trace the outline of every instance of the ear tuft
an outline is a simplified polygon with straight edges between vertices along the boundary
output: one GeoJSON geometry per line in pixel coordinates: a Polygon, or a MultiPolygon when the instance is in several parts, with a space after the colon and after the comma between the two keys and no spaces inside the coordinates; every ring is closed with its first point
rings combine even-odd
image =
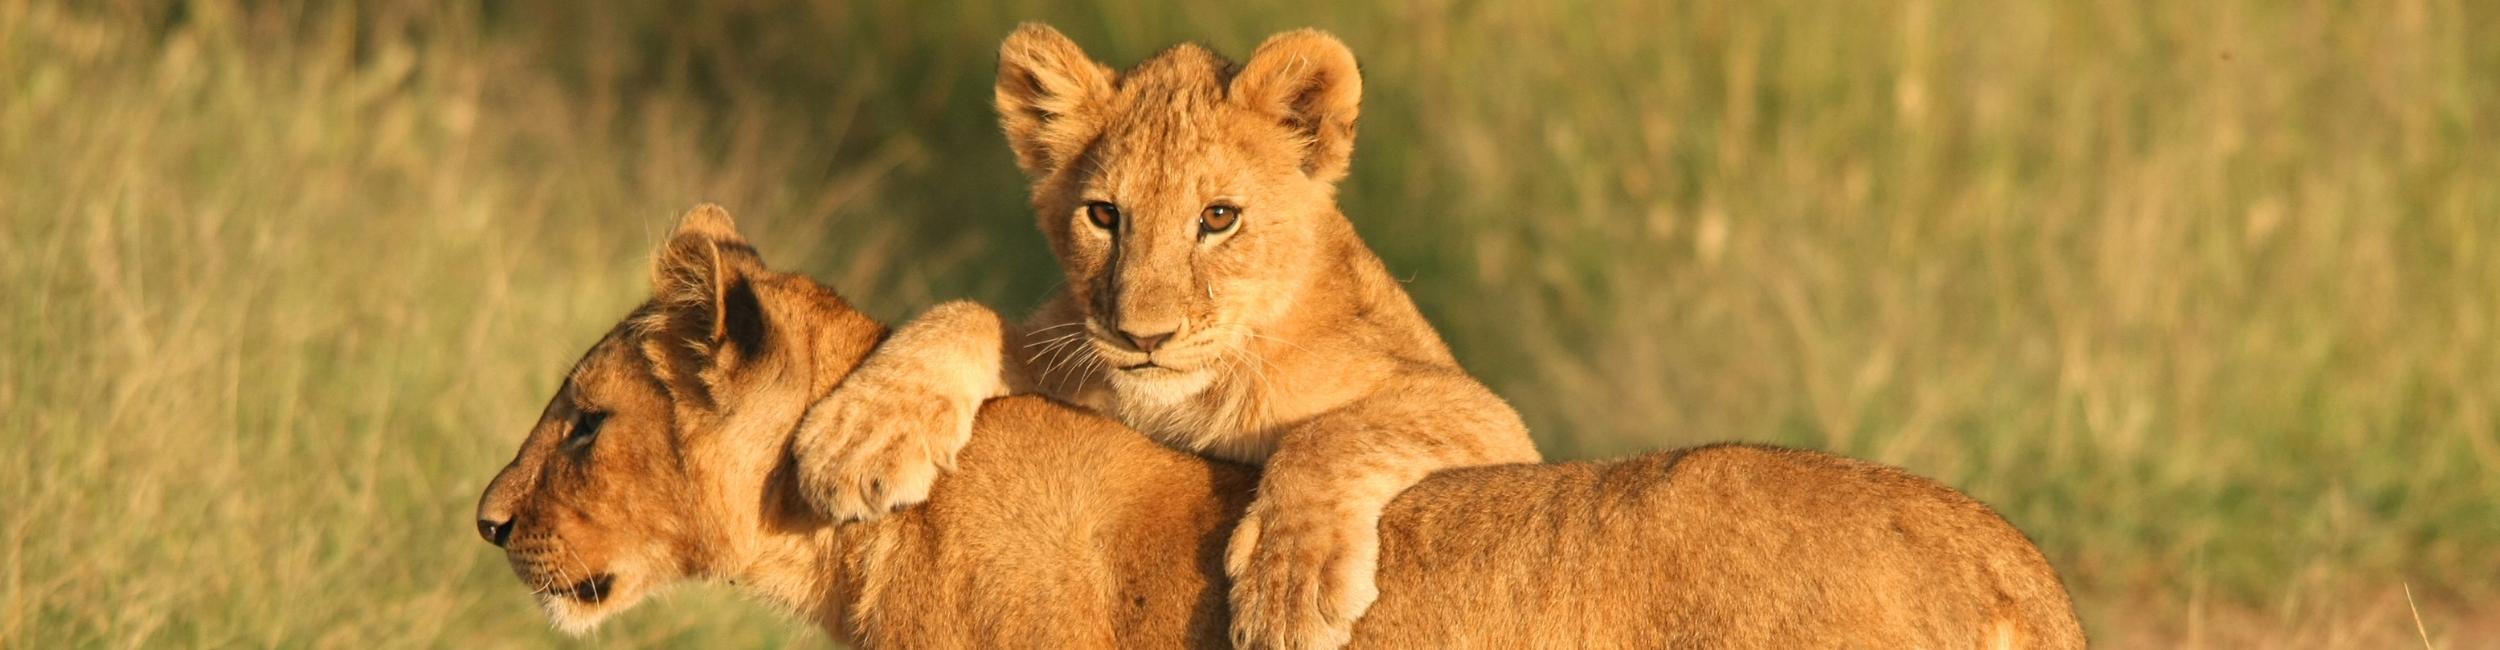
{"type": "Polygon", "coordinates": [[[729,213],[718,205],[705,203],[685,213],[655,256],[653,274],[654,297],[671,304],[716,301],[719,286],[731,279],[732,274],[762,270],[763,264],[755,250],[742,235],[729,213]]]}
{"type": "Polygon", "coordinates": [[[699,235],[721,240],[744,241],[734,221],[726,209],[714,203],[703,203],[694,207],[681,216],[672,233],[672,237],[699,235]]]}
{"type": "Polygon", "coordinates": [[[1230,82],[1229,94],[1241,105],[1273,117],[1305,141],[1304,173],[1325,183],[1342,179],[1349,168],[1361,93],[1361,77],[1352,51],[1332,35],[1313,28],[1275,34],[1260,45],[1230,82]]]}
{"type": "Polygon", "coordinates": [[[1038,23],[1024,23],[1001,43],[995,100],[1001,123],[1021,169],[1034,176],[1048,175],[1072,160],[1099,129],[1100,104],[1110,99],[1115,72],[1088,57],[1080,47],[1052,27],[1038,23]]]}
{"type": "Polygon", "coordinates": [[[707,203],[687,212],[654,257],[652,306],[639,321],[645,333],[644,350],[666,382],[685,396],[708,396],[705,374],[720,372],[736,362],[739,356],[759,353],[763,342],[762,313],[750,280],[766,267],[741,234],[725,209],[707,203]]]}

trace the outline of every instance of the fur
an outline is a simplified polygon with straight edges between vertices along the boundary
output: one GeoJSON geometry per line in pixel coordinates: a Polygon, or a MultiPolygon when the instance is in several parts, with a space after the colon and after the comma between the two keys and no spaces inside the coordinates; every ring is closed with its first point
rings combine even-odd
{"type": "MultiPolygon", "coordinates": [[[[482,495],[478,515],[557,626],[577,633],[679,581],[724,580],[813,621],[841,642],[864,647],[1228,647],[1231,619],[1223,558],[1259,478],[1253,468],[1172,450],[1091,411],[1032,395],[991,400],[979,409],[972,437],[920,507],[870,521],[830,519],[805,502],[792,448],[809,408],[856,372],[888,330],[806,277],[768,271],[715,207],[692,212],[658,257],[654,296],[590,349],[565,380],[516,456],[482,495]],[[587,413],[604,414],[594,436],[577,436],[587,413]]],[[[1603,463],[1513,464],[1439,471],[1392,500],[1381,514],[1380,599],[1350,632],[1359,647],[2083,647],[2083,635],[2057,574],[2025,536],[1983,505],[1943,485],[1888,467],[1807,451],[1748,445],[1710,445],[1603,463]]]]}
{"type": "Polygon", "coordinates": [[[1257,498],[1228,548],[1237,640],[1246,647],[1291,648],[1341,646],[1378,593],[1378,517],[1393,497],[1434,470],[1540,460],[1516,411],[1468,374],[1334,201],[1350,165],[1363,83],[1351,51],[1331,35],[1308,29],[1274,35],[1238,65],[1195,43],[1173,47],[1117,73],[1047,26],[1026,24],[1002,44],[995,98],[1003,130],[1020,166],[1031,176],[1036,219],[1067,279],[1065,288],[1020,329],[969,302],[943,305],[903,328],[912,335],[877,349],[861,379],[820,405],[799,440],[804,498],[831,516],[866,519],[915,503],[968,437],[972,412],[981,399],[1009,393],[1036,393],[1098,410],[1172,448],[1264,467],[1257,498]]]}

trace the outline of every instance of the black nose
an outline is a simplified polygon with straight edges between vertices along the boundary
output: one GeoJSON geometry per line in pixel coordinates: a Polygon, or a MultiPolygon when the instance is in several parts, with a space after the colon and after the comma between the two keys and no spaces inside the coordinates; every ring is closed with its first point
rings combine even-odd
{"type": "Polygon", "coordinates": [[[508,541],[514,527],[509,520],[499,521],[480,519],[477,523],[478,531],[484,539],[498,547],[503,547],[508,541]]]}
{"type": "Polygon", "coordinates": [[[1171,339],[1175,332],[1170,330],[1154,334],[1142,334],[1122,329],[1119,333],[1141,352],[1152,353],[1160,346],[1171,339]]]}

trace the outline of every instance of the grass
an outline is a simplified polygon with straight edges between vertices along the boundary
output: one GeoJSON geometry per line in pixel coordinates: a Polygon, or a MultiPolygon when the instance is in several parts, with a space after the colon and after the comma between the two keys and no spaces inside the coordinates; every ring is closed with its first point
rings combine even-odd
{"type": "MultiPolygon", "coordinates": [[[[469,522],[474,497],[509,454],[565,364],[641,295],[646,252],[671,216],[700,200],[730,205],[780,262],[810,269],[889,318],[959,295],[1022,310],[1056,282],[986,103],[994,42],[1017,20],[1049,19],[1116,64],[1184,39],[1240,54],[1269,32],[1309,24],[1336,30],[1364,57],[1367,118],[1343,204],[1475,371],[1522,408],[1551,457],[1595,457],[1718,439],[1774,440],[1897,463],[1972,491],[2030,531],[2070,580],[2095,638],[2111,645],[2472,646],[2500,635],[2500,263],[2500,15],[2484,4],[2433,0],[2380,3],[1416,3],[1307,9],[1271,2],[1071,10],[1012,0],[712,3],[699,13],[587,3],[0,2],[0,505],[0,647],[561,645],[469,522]]],[[[813,632],[710,587],[629,614],[588,641],[602,645],[817,645],[813,632]]]]}

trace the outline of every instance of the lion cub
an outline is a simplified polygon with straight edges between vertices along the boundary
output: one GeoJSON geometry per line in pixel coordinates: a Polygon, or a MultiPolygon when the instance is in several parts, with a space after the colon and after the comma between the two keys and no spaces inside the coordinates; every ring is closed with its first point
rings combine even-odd
{"type": "MultiPolygon", "coordinates": [[[[1225,648],[1230,637],[1221,555],[1258,477],[1249,468],[1171,450],[1095,413],[1030,395],[993,400],[981,407],[977,433],[922,507],[873,521],[831,522],[803,502],[788,460],[807,410],[848,379],[887,331],[826,286],[770,268],[719,207],[689,211],[654,258],[652,295],[596,343],[567,374],[514,457],[479,498],[476,523],[557,626],[577,635],[679,582],[720,580],[814,622],[841,643],[860,648],[1225,648]]],[[[1967,495],[1896,469],[1808,451],[1712,444],[1601,463],[1519,464],[1438,472],[1395,498],[1380,519],[1382,596],[1355,628],[1352,646],[1415,648],[2083,648],[2086,641],[2055,570],[2019,530],[1967,495]]]]}
{"type": "Polygon", "coordinates": [[[845,385],[813,410],[795,445],[808,499],[829,514],[863,519],[924,500],[932,480],[966,442],[977,406],[987,397],[1033,391],[1096,409],[1175,448],[1265,466],[1256,498],[1226,550],[1236,642],[1253,647],[1340,647],[1377,595],[1378,518],[1393,497],[1437,469],[1540,460],[1516,412],[1467,373],[1334,203],[1335,184],[1348,170],[1362,84],[1351,52],[1331,35],[1307,30],[1275,35],[1238,66],[1195,44],[1178,45],[1117,74],[1050,27],[1027,24],[1003,42],[995,96],[1003,127],[1020,167],[1033,177],[1032,205],[1068,282],[1021,331],[968,302],[942,305],[892,335],[845,385]]]}

